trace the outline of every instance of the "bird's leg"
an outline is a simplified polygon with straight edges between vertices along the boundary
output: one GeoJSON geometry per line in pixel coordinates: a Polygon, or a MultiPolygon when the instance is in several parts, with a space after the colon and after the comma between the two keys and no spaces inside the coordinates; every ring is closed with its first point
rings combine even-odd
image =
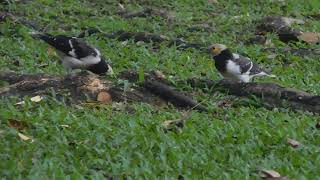
{"type": "Polygon", "coordinates": [[[72,72],[72,69],[70,68],[65,68],[65,70],[69,76],[72,72]]]}
{"type": "Polygon", "coordinates": [[[82,71],[79,69],[73,69],[69,67],[65,66],[66,75],[69,76],[75,76],[80,72],[82,71]]]}

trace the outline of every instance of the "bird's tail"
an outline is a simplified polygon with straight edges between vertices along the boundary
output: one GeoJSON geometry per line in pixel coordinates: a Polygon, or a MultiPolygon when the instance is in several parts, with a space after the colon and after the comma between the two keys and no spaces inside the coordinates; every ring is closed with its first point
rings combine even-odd
{"type": "Polygon", "coordinates": [[[275,75],[262,71],[260,73],[252,75],[255,77],[264,76],[273,77],[271,78],[277,77],[275,75]]]}
{"type": "Polygon", "coordinates": [[[40,39],[46,42],[50,41],[53,37],[52,35],[45,33],[36,32],[32,32],[30,35],[34,38],[36,39],[40,39]]]}
{"type": "Polygon", "coordinates": [[[277,76],[266,72],[263,72],[263,75],[274,78],[277,76]]]}
{"type": "Polygon", "coordinates": [[[268,77],[271,77],[274,78],[278,76],[271,74],[267,74],[268,77]]]}

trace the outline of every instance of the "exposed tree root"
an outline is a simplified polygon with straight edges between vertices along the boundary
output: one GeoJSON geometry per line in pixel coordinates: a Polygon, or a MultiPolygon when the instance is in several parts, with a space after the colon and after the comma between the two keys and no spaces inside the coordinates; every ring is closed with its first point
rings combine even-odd
{"type": "Polygon", "coordinates": [[[298,41],[308,43],[319,43],[320,41],[320,33],[312,32],[303,32],[297,29],[292,28],[291,25],[294,24],[304,24],[304,21],[297,19],[285,17],[273,16],[269,16],[264,18],[258,23],[257,28],[257,34],[262,35],[264,35],[269,32],[273,32],[277,33],[280,40],[286,43],[291,42],[296,42],[298,41]]]}
{"type": "Polygon", "coordinates": [[[101,31],[95,28],[90,28],[81,33],[78,37],[81,38],[92,35],[93,34],[102,34],[103,37],[109,39],[116,39],[121,41],[125,41],[131,39],[132,39],[136,42],[140,41],[148,43],[152,42],[155,43],[159,43],[166,42],[168,46],[172,46],[175,45],[180,49],[184,49],[191,48],[203,50],[205,46],[203,44],[197,43],[191,43],[187,42],[180,38],[175,38],[171,39],[167,36],[153,33],[143,32],[127,32],[123,30],[120,30],[110,34],[101,32],[101,31]]]}
{"type": "Polygon", "coordinates": [[[74,75],[62,76],[57,76],[42,74],[18,74],[15,72],[8,71],[4,72],[0,72],[0,80],[6,81],[11,85],[1,88],[0,89],[0,96],[3,97],[16,96],[21,97],[25,96],[48,95],[52,94],[53,92],[57,95],[70,97],[75,102],[90,100],[97,100],[99,93],[104,92],[110,94],[112,101],[131,101],[144,102],[152,104],[163,101],[172,103],[175,107],[189,109],[195,107],[195,109],[202,111],[206,111],[205,107],[198,105],[198,103],[182,93],[175,90],[171,87],[146,75],[146,80],[142,84],[142,86],[128,90],[124,90],[120,85],[116,85],[111,81],[101,77],[83,72],[74,75]]]}
{"type": "Polygon", "coordinates": [[[284,53],[288,53],[299,56],[308,56],[313,55],[311,56],[316,56],[320,55],[320,49],[304,48],[292,48],[288,47],[286,48],[281,48],[283,49],[275,48],[265,48],[261,50],[265,51],[275,53],[279,51],[279,52],[284,53]]]}
{"type": "Polygon", "coordinates": [[[248,83],[240,83],[232,81],[225,80],[219,81],[203,80],[195,79],[191,79],[188,81],[192,87],[203,88],[207,88],[225,92],[229,94],[240,96],[255,96],[261,98],[269,104],[271,104],[275,107],[289,107],[293,109],[310,111],[311,112],[320,113],[320,96],[309,94],[309,93],[290,88],[286,88],[274,83],[254,83],[256,82],[248,83]]]}
{"type": "MultiPolygon", "coordinates": [[[[208,111],[205,107],[195,101],[188,94],[177,91],[168,81],[159,77],[153,72],[145,73],[143,82],[138,82],[138,73],[131,71],[122,72],[118,77],[140,85],[140,86],[124,91],[121,85],[116,85],[111,81],[104,78],[83,72],[76,75],[70,75],[65,77],[42,74],[18,74],[15,72],[8,71],[4,72],[0,72],[0,80],[9,82],[10,85],[0,89],[0,97],[16,96],[21,97],[26,96],[45,95],[54,93],[58,95],[66,95],[75,101],[96,100],[99,92],[106,92],[110,94],[113,101],[133,101],[144,102],[156,105],[156,102],[169,102],[178,108],[188,109],[193,108],[200,111],[208,111]]],[[[320,113],[320,96],[310,94],[306,92],[299,91],[291,88],[286,88],[273,83],[239,83],[227,80],[217,81],[195,79],[191,79],[187,82],[193,87],[203,89],[208,88],[238,96],[256,96],[274,107],[289,107],[293,109],[311,111],[309,112],[320,113]]]]}
{"type": "MultiPolygon", "coordinates": [[[[285,108],[289,107],[295,110],[304,110],[317,113],[320,113],[320,96],[309,94],[309,93],[290,88],[286,88],[274,83],[254,83],[256,82],[248,83],[240,83],[232,81],[224,80],[218,81],[195,79],[189,79],[187,83],[190,83],[192,87],[197,88],[205,89],[206,88],[212,89],[223,92],[233,95],[240,96],[247,96],[245,97],[254,96],[260,98],[268,104],[268,107],[281,107],[285,108]]],[[[138,73],[131,71],[127,71],[120,74],[121,77],[130,81],[134,82],[138,81],[138,73]]],[[[154,72],[144,74],[145,78],[154,80],[152,82],[160,82],[163,84],[171,84],[164,79],[157,77],[154,72]]],[[[162,93],[165,95],[168,93],[162,93]]],[[[178,102],[183,102],[182,100],[178,102]]]]}

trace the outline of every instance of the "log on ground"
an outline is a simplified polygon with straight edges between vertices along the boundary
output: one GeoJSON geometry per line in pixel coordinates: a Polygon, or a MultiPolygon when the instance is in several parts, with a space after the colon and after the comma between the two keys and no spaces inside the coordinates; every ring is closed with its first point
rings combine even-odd
{"type": "Polygon", "coordinates": [[[254,82],[248,83],[240,83],[232,81],[226,80],[217,81],[196,79],[191,79],[187,82],[193,87],[205,89],[207,88],[224,92],[234,95],[239,96],[246,96],[248,97],[253,95],[260,98],[265,101],[272,104],[275,107],[285,107],[283,108],[289,107],[295,110],[304,110],[316,113],[320,113],[320,96],[316,95],[313,95],[309,93],[290,88],[283,87],[277,84],[271,83],[258,83],[254,82]]]}
{"type": "MultiPolygon", "coordinates": [[[[156,79],[147,78],[141,85],[140,87],[130,88],[130,90],[124,90],[121,85],[118,85],[112,81],[108,80],[104,77],[98,76],[85,72],[64,76],[58,76],[43,74],[21,74],[11,71],[7,71],[3,72],[0,72],[0,80],[8,82],[11,85],[0,88],[0,97],[8,97],[13,96],[18,97],[42,95],[49,95],[54,92],[57,96],[68,96],[73,102],[88,101],[96,101],[99,93],[104,92],[110,94],[112,101],[128,101],[143,102],[156,105],[162,102],[162,103],[171,102],[175,107],[185,109],[196,109],[200,111],[206,111],[206,108],[205,108],[182,92],[177,91],[172,87],[156,79]]],[[[128,73],[124,72],[129,76],[125,77],[130,81],[137,78],[137,73],[133,72],[128,73]]],[[[149,77],[148,73],[146,73],[145,77],[149,77]]]]}

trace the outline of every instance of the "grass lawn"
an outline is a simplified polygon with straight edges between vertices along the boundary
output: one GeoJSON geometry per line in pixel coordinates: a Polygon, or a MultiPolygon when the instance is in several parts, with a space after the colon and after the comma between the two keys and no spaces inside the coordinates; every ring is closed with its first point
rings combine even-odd
{"type": "MultiPolygon", "coordinates": [[[[182,112],[170,105],[166,107],[157,107],[142,103],[116,104],[93,106],[82,104],[65,105],[64,100],[58,101],[52,97],[48,96],[38,103],[27,100],[24,105],[17,106],[18,98],[0,98],[0,176],[5,179],[102,179],[109,177],[124,179],[177,179],[182,177],[186,179],[259,179],[258,169],[272,169],[291,179],[320,179],[320,129],[315,126],[320,119],[318,114],[281,108],[265,109],[257,99],[233,98],[233,106],[222,107],[217,104],[230,96],[219,92],[205,93],[198,89],[192,89],[187,83],[183,84],[179,83],[179,89],[192,93],[197,100],[209,107],[209,113],[193,111],[184,128],[178,131],[164,131],[163,121],[181,118],[182,112]],[[17,129],[8,126],[8,119],[18,119],[30,125],[19,132],[34,140],[22,140],[17,129]],[[300,142],[301,146],[294,148],[287,144],[288,137],[300,142]]],[[[123,5],[130,12],[140,10],[144,7],[164,9],[174,15],[174,21],[171,25],[165,18],[158,16],[141,17],[126,19],[117,14],[119,9],[117,1],[32,0],[21,1],[9,0],[0,2],[0,12],[8,11],[17,16],[35,22],[52,34],[78,35],[83,29],[94,27],[108,33],[122,29],[137,32],[142,31],[162,34],[172,37],[182,37],[187,41],[207,44],[216,43],[226,44],[236,52],[246,54],[277,76],[277,78],[259,78],[257,82],[272,82],[320,95],[320,56],[299,56],[281,53],[281,49],[288,47],[301,48],[319,48],[319,45],[293,44],[283,44],[275,34],[269,34],[272,44],[267,45],[243,44],[246,40],[254,35],[255,22],[268,15],[288,16],[306,20],[306,24],[295,26],[302,31],[320,32],[320,21],[307,17],[320,12],[320,4],[318,0],[301,1],[297,0],[278,1],[274,0],[235,0],[214,2],[213,0],[131,0],[124,0],[123,5]],[[271,60],[267,58],[269,54],[261,49],[273,46],[278,48],[277,56],[271,60]],[[191,26],[206,23],[212,26],[212,31],[190,30],[191,26]]],[[[84,39],[98,47],[105,56],[111,59],[113,68],[116,74],[127,69],[133,69],[137,71],[160,70],[174,82],[194,77],[201,77],[215,80],[220,79],[210,56],[193,49],[179,50],[175,47],[160,46],[159,50],[154,51],[151,44],[101,39],[94,35],[84,39]]],[[[12,70],[25,73],[65,74],[64,70],[57,56],[49,51],[47,45],[30,37],[32,29],[8,19],[0,23],[0,70],[12,70]]]]}

